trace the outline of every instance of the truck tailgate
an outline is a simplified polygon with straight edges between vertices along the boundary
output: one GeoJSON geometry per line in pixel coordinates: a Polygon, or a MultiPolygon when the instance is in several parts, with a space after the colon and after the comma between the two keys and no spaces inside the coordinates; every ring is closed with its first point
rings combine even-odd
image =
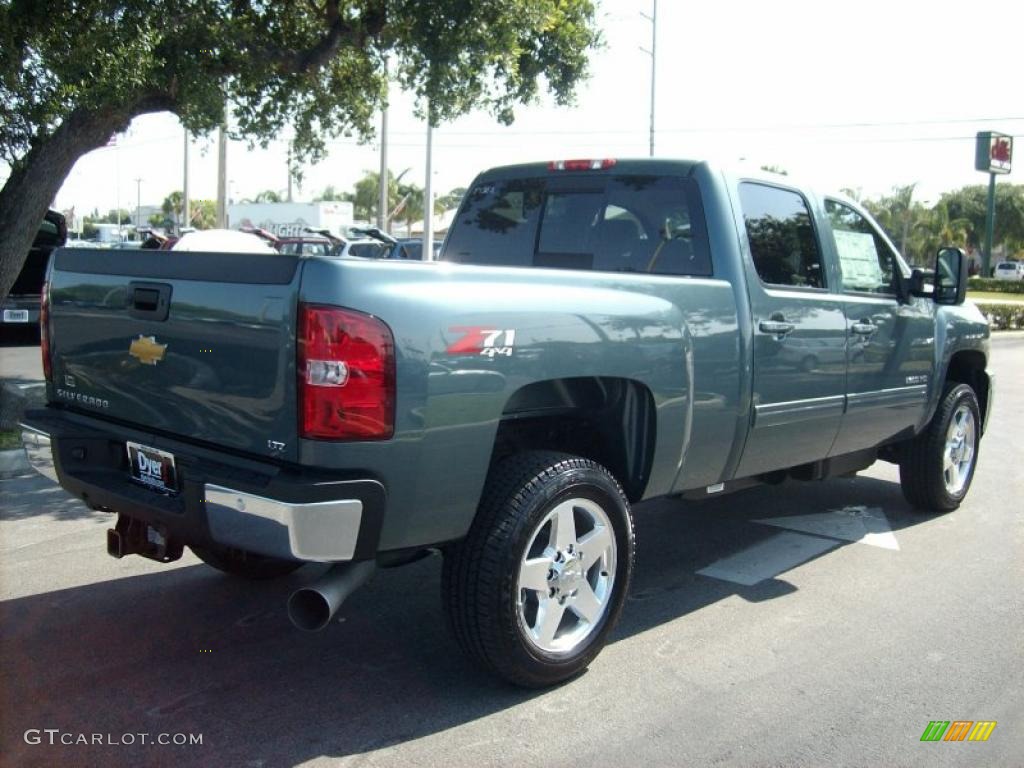
{"type": "Polygon", "coordinates": [[[295,334],[298,287],[301,271],[298,258],[288,255],[64,249],[56,252],[50,279],[50,326],[53,379],[50,399],[100,417],[123,420],[139,427],[265,456],[296,458],[295,334]]]}

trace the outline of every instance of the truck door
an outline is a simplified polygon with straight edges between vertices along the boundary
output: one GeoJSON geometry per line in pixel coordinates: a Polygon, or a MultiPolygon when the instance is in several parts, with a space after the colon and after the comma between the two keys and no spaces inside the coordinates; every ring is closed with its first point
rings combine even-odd
{"type": "Polygon", "coordinates": [[[745,265],[754,326],[752,408],[752,424],[736,474],[740,478],[816,460],[828,455],[838,431],[844,409],[846,369],[846,322],[841,295],[832,291],[818,232],[806,198],[793,188],[744,181],[739,184],[739,199],[749,256],[745,265]]]}
{"type": "Polygon", "coordinates": [[[909,430],[923,418],[934,367],[934,303],[924,297],[901,301],[899,297],[900,262],[895,250],[867,217],[845,202],[826,198],[824,206],[830,232],[826,247],[834,250],[848,327],[847,362],[847,407],[831,455],[838,455],[874,446],[902,432],[909,430]]]}

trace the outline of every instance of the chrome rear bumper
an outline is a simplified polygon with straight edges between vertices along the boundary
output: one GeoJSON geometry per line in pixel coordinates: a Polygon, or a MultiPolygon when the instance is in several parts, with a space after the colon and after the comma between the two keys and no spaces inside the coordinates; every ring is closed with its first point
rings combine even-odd
{"type": "MultiPolygon", "coordinates": [[[[302,502],[285,501],[208,482],[202,484],[202,499],[189,506],[186,492],[172,498],[184,507],[185,517],[192,515],[200,529],[182,529],[182,515],[165,513],[168,497],[139,493],[138,487],[124,481],[131,490],[131,505],[112,499],[103,499],[90,487],[89,497],[105,507],[161,526],[172,537],[189,544],[196,538],[209,538],[217,544],[275,557],[316,562],[334,562],[365,558],[358,546],[367,511],[366,505],[384,497],[382,493],[368,493],[368,488],[383,491],[379,484],[371,481],[343,481],[332,484],[338,495],[353,497],[302,502]]],[[[54,482],[59,482],[54,455],[54,443],[47,432],[22,423],[22,438],[26,455],[32,468],[54,482]]],[[[63,485],[71,492],[79,494],[73,469],[63,485]]],[[[377,526],[371,524],[365,534],[374,534],[377,526]]]]}
{"type": "Polygon", "coordinates": [[[291,503],[243,492],[217,485],[205,484],[204,489],[204,503],[211,537],[220,543],[246,550],[307,561],[328,562],[353,559],[362,518],[363,504],[358,498],[306,503],[291,503]]]}

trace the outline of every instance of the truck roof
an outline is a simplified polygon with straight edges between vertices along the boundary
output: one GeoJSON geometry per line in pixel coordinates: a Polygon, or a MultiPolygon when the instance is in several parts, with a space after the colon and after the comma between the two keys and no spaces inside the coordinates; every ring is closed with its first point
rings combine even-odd
{"type": "Polygon", "coordinates": [[[493,167],[479,174],[478,179],[482,181],[511,178],[526,178],[552,174],[643,174],[686,175],[699,161],[680,159],[650,158],[611,158],[593,157],[585,160],[599,165],[596,169],[574,170],[556,169],[552,167],[555,163],[571,163],[576,159],[564,159],[493,167]],[[601,168],[600,163],[610,163],[609,167],[601,168]]]}
{"type": "Polygon", "coordinates": [[[572,159],[555,160],[493,167],[479,174],[476,180],[483,182],[503,179],[524,178],[552,175],[598,175],[603,174],[626,175],[630,174],[687,175],[697,166],[708,166],[735,179],[763,182],[803,190],[813,190],[819,194],[837,199],[854,207],[863,210],[860,204],[842,192],[809,184],[800,177],[777,173],[743,162],[720,164],[703,160],[664,158],[609,158],[595,157],[578,160],[572,159]],[[552,168],[558,163],[589,162],[596,164],[596,168],[579,170],[552,168]],[[603,163],[608,163],[608,167],[599,167],[603,163]]]}

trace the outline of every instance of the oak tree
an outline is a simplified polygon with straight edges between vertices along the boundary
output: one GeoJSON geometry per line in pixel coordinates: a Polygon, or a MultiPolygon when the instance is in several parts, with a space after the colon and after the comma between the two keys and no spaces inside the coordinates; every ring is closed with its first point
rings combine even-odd
{"type": "Polygon", "coordinates": [[[600,43],[593,0],[291,0],[249,2],[223,0],[0,0],[0,156],[11,168],[0,194],[0,297],[6,296],[23,262],[42,217],[77,160],[128,127],[134,117],[164,110],[177,114],[188,130],[203,134],[222,124],[228,103],[235,135],[262,143],[290,127],[296,158],[315,161],[324,155],[327,140],[340,135],[370,138],[373,118],[386,99],[388,77],[416,97],[419,114],[440,123],[479,108],[492,112],[501,122],[512,122],[515,105],[534,101],[545,87],[561,105],[571,102],[575,86],[587,73],[587,56],[600,43]]]}

